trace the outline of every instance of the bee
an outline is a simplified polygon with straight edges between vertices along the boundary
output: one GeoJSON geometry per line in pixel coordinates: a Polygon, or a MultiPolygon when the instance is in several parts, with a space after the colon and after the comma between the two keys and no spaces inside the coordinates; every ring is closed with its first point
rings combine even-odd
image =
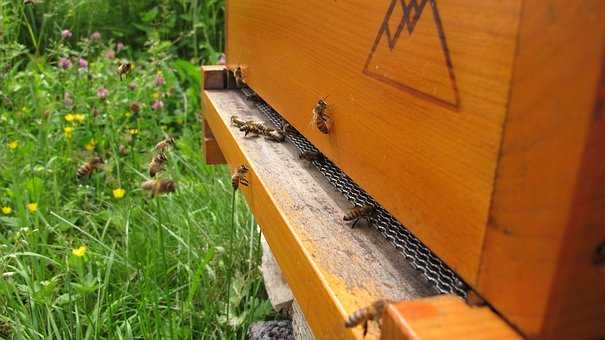
{"type": "Polygon", "coordinates": [[[308,150],[300,153],[299,154],[299,159],[304,160],[311,162],[319,160],[323,158],[322,154],[318,152],[308,150]]]}
{"type": "Polygon", "coordinates": [[[330,124],[330,119],[327,112],[328,105],[324,98],[319,100],[315,106],[313,110],[313,119],[311,123],[316,125],[320,132],[327,134],[329,133],[331,122],[330,124]]]}
{"type": "Polygon", "coordinates": [[[243,70],[241,66],[232,66],[228,68],[230,69],[229,70],[232,74],[235,80],[235,84],[237,88],[241,88],[245,83],[245,80],[243,70]]]}
{"type": "Polygon", "coordinates": [[[241,165],[234,173],[232,176],[231,180],[233,189],[236,190],[238,189],[240,184],[246,186],[250,185],[249,184],[249,183],[245,176],[249,170],[245,165],[241,165]]]}
{"type": "Polygon", "coordinates": [[[166,155],[163,153],[157,153],[152,159],[148,165],[148,169],[150,177],[155,177],[156,174],[164,170],[167,159],[166,155]]]}
{"type": "Polygon", "coordinates": [[[366,205],[362,206],[356,207],[352,209],[345,215],[344,214],[343,221],[349,221],[356,220],[350,228],[354,228],[357,223],[364,217],[367,221],[369,217],[370,217],[375,213],[375,209],[373,206],[369,205],[366,205]]]}
{"type": "Polygon", "coordinates": [[[380,299],[371,304],[370,306],[359,309],[349,316],[345,322],[345,328],[352,328],[362,324],[364,330],[363,335],[365,337],[368,331],[368,321],[375,321],[379,323],[379,324],[385,309],[389,304],[394,302],[390,300],[380,299]]]}
{"type": "Polygon", "coordinates": [[[265,134],[265,137],[269,140],[271,140],[280,143],[285,141],[285,133],[284,135],[281,131],[275,130],[271,130],[265,134]]]}
{"type": "Polygon", "coordinates": [[[149,180],[142,183],[141,187],[142,189],[150,192],[151,197],[155,197],[165,193],[170,193],[176,191],[176,182],[172,180],[149,180]]]}
{"type": "Polygon", "coordinates": [[[104,163],[103,159],[97,156],[95,156],[83,164],[79,167],[76,173],[76,175],[78,179],[82,179],[90,176],[94,170],[99,169],[100,169],[102,164],[104,164],[104,163]]]}
{"type": "Polygon", "coordinates": [[[120,77],[120,80],[122,80],[122,75],[126,75],[130,73],[132,70],[132,64],[127,62],[125,63],[119,62],[118,65],[118,70],[117,72],[120,77]]]}
{"type": "Polygon", "coordinates": [[[240,128],[246,124],[246,122],[242,120],[237,116],[233,115],[230,119],[232,125],[237,127],[240,128]]]}
{"type": "Polygon", "coordinates": [[[172,147],[175,143],[175,142],[174,138],[167,136],[169,137],[167,137],[158,143],[157,143],[155,147],[155,151],[158,152],[162,153],[166,151],[168,148],[172,147]]]}
{"type": "Polygon", "coordinates": [[[291,135],[295,133],[295,130],[289,123],[285,122],[282,125],[281,132],[285,135],[291,135]]]}
{"type": "Polygon", "coordinates": [[[244,125],[240,127],[240,131],[241,131],[245,132],[245,136],[246,136],[250,133],[257,135],[262,135],[266,136],[275,130],[271,128],[265,126],[262,122],[254,121],[247,121],[244,125]]]}

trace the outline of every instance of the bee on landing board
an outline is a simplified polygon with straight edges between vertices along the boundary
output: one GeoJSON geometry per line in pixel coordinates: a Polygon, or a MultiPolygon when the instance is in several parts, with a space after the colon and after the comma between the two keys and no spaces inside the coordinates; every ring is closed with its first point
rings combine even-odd
{"type": "Polygon", "coordinates": [[[118,70],[117,72],[120,78],[121,81],[122,79],[122,75],[126,75],[130,73],[132,70],[132,64],[127,62],[124,63],[120,62],[118,64],[118,70]]]}
{"type": "Polygon", "coordinates": [[[150,177],[155,177],[156,174],[164,170],[167,159],[166,155],[163,153],[159,153],[155,155],[154,156],[148,165],[148,170],[150,177]]]}
{"type": "Polygon", "coordinates": [[[152,197],[156,197],[162,194],[174,192],[176,189],[176,182],[172,180],[149,180],[142,183],[141,188],[144,190],[149,191],[152,197]]]}
{"type": "Polygon", "coordinates": [[[237,116],[233,115],[230,119],[232,125],[238,128],[239,128],[243,127],[246,123],[246,122],[242,120],[237,116]]]}
{"type": "Polygon", "coordinates": [[[104,163],[103,159],[97,156],[95,156],[90,159],[79,167],[76,173],[76,175],[79,180],[89,177],[94,171],[95,170],[100,169],[101,167],[104,163]]]}
{"type": "Polygon", "coordinates": [[[158,143],[156,144],[155,149],[156,152],[163,153],[168,149],[173,146],[174,146],[175,142],[174,138],[167,136],[167,137],[158,143]]]}
{"type": "Polygon", "coordinates": [[[285,135],[283,132],[276,130],[271,130],[266,133],[265,132],[265,137],[269,140],[280,143],[285,141],[285,135]]]}
{"type": "Polygon", "coordinates": [[[311,162],[319,160],[323,158],[321,153],[314,151],[306,150],[308,151],[306,151],[299,153],[299,159],[304,160],[311,162]]]}
{"type": "Polygon", "coordinates": [[[375,321],[379,323],[379,324],[385,309],[389,304],[394,302],[390,300],[381,299],[374,302],[370,306],[359,309],[349,316],[345,322],[345,328],[352,328],[362,324],[364,330],[363,335],[365,337],[368,331],[368,321],[375,321]]]}
{"type": "Polygon", "coordinates": [[[250,185],[249,184],[249,183],[245,176],[249,170],[245,165],[241,165],[234,173],[232,176],[231,180],[233,189],[236,190],[238,189],[240,184],[246,186],[250,185]]]}
{"type": "Polygon", "coordinates": [[[231,73],[232,74],[235,81],[235,84],[237,88],[241,88],[245,83],[245,79],[244,74],[242,67],[238,65],[239,66],[232,66],[228,67],[228,69],[231,73]]]}
{"type": "Polygon", "coordinates": [[[324,98],[318,101],[313,110],[313,118],[311,123],[317,127],[319,131],[325,134],[328,134],[330,130],[330,124],[331,126],[330,118],[327,113],[328,105],[324,98]]]}
{"type": "Polygon", "coordinates": [[[367,221],[375,212],[375,208],[370,205],[366,205],[357,207],[351,209],[348,213],[344,215],[343,220],[347,222],[355,220],[351,227],[354,228],[357,223],[364,217],[367,221]]]}
{"type": "Polygon", "coordinates": [[[251,133],[257,135],[262,135],[266,136],[275,130],[264,125],[264,123],[257,121],[247,121],[244,125],[240,127],[240,131],[245,132],[245,136],[246,136],[251,133]]]}

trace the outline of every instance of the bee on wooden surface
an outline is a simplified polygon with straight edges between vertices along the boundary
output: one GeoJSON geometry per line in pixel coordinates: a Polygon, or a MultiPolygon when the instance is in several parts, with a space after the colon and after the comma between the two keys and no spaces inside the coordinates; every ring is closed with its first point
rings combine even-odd
{"type": "Polygon", "coordinates": [[[393,303],[393,301],[382,299],[374,302],[370,306],[359,309],[349,316],[345,322],[345,328],[352,328],[362,324],[364,330],[363,335],[365,337],[368,331],[368,321],[377,321],[380,325],[380,319],[381,319],[385,309],[389,304],[393,303]]]}
{"type": "Polygon", "coordinates": [[[315,106],[313,110],[313,117],[312,124],[315,124],[319,131],[325,134],[329,133],[331,123],[327,111],[328,105],[324,98],[319,100],[315,106]]]}
{"type": "Polygon", "coordinates": [[[238,65],[239,66],[231,66],[228,68],[231,73],[232,74],[235,81],[235,84],[237,88],[241,88],[245,83],[245,79],[244,74],[242,67],[238,65]]]}
{"type": "Polygon", "coordinates": [[[152,197],[156,197],[162,194],[174,192],[176,189],[176,182],[172,180],[149,180],[142,183],[141,188],[144,190],[149,191],[152,197]]]}
{"type": "Polygon", "coordinates": [[[271,130],[265,134],[265,137],[269,140],[274,141],[280,143],[285,141],[285,136],[281,131],[275,130],[271,130]]]}
{"type": "Polygon", "coordinates": [[[291,126],[288,122],[284,122],[282,125],[281,132],[285,135],[291,135],[295,133],[295,131],[294,127],[291,126]]]}
{"type": "Polygon", "coordinates": [[[319,160],[323,158],[322,154],[318,152],[314,151],[307,150],[300,153],[299,154],[299,159],[304,160],[311,162],[319,160]]]}
{"type": "Polygon", "coordinates": [[[148,169],[150,177],[155,177],[156,174],[164,170],[167,159],[166,155],[163,153],[159,153],[155,155],[154,156],[148,165],[148,169]]]}
{"type": "Polygon", "coordinates": [[[118,70],[117,72],[120,78],[121,81],[122,79],[122,75],[128,75],[132,70],[132,64],[127,62],[124,63],[120,62],[118,64],[118,70]]]}
{"type": "Polygon", "coordinates": [[[236,127],[240,128],[246,124],[246,121],[241,120],[238,116],[233,115],[230,119],[232,125],[236,127]]]}
{"type": "Polygon", "coordinates": [[[356,207],[352,209],[345,215],[344,214],[343,221],[350,221],[354,220],[355,221],[351,227],[352,228],[354,228],[357,223],[364,217],[367,221],[369,217],[370,217],[375,213],[375,209],[373,206],[369,205],[366,205],[362,206],[356,207]]]}
{"type": "Polygon", "coordinates": [[[163,153],[168,149],[173,146],[174,146],[175,142],[174,138],[167,136],[167,137],[158,143],[156,144],[155,149],[156,152],[163,153]]]}
{"type": "Polygon", "coordinates": [[[257,135],[264,135],[266,136],[275,130],[266,126],[261,122],[257,121],[247,121],[244,125],[240,127],[240,131],[245,132],[245,136],[246,136],[251,133],[257,135]]]}
{"type": "Polygon", "coordinates": [[[249,183],[245,176],[249,170],[245,165],[241,165],[234,173],[232,176],[231,180],[233,189],[236,190],[238,189],[240,184],[246,186],[250,185],[249,184],[249,183]]]}
{"type": "Polygon", "coordinates": [[[97,156],[96,156],[94,157],[93,157],[89,160],[81,165],[78,169],[76,173],[76,175],[78,179],[82,179],[88,177],[92,174],[94,170],[100,169],[102,165],[104,163],[103,159],[97,156]]]}

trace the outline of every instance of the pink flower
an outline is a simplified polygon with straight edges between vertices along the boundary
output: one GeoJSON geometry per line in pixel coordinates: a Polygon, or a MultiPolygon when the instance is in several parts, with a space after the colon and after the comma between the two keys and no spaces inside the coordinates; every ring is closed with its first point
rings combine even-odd
{"type": "Polygon", "coordinates": [[[101,38],[101,33],[97,31],[96,31],[92,33],[90,37],[91,40],[97,42],[95,41],[99,41],[101,38]]]}
{"type": "Polygon", "coordinates": [[[165,80],[162,74],[160,73],[159,72],[156,76],[155,80],[154,82],[157,87],[158,85],[158,87],[163,85],[165,80]]]}
{"type": "Polygon", "coordinates": [[[81,69],[88,69],[88,64],[87,60],[86,60],[82,58],[80,58],[79,61],[79,65],[81,69]]]}
{"type": "Polygon", "coordinates": [[[226,55],[223,53],[222,53],[219,58],[218,63],[220,65],[225,65],[226,63],[226,55]]]}
{"type": "Polygon", "coordinates": [[[97,89],[97,95],[99,98],[99,99],[103,101],[107,99],[108,94],[108,90],[105,88],[101,88],[97,89]]]}
{"type": "Polygon", "coordinates": [[[163,101],[159,100],[155,100],[157,101],[154,101],[151,107],[152,109],[157,111],[158,110],[162,109],[164,106],[164,105],[163,101]]]}
{"type": "Polygon", "coordinates": [[[59,67],[65,70],[69,69],[71,66],[71,61],[69,59],[65,58],[61,58],[58,63],[59,67]]]}
{"type": "Polygon", "coordinates": [[[105,55],[108,60],[112,60],[115,59],[116,55],[115,51],[111,49],[109,50],[107,50],[105,55]]]}
{"type": "Polygon", "coordinates": [[[118,53],[124,49],[125,47],[125,45],[121,42],[117,42],[116,47],[117,53],[118,53]]]}
{"type": "Polygon", "coordinates": [[[61,34],[63,39],[68,39],[72,37],[72,32],[70,30],[66,29],[64,30],[63,30],[61,34]]]}

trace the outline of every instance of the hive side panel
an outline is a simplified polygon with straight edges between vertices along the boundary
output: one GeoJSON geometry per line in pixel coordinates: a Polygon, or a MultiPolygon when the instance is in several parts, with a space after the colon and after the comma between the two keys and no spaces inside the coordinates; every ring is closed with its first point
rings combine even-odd
{"type": "Polygon", "coordinates": [[[241,0],[228,2],[227,63],[244,65],[247,83],[340,167],[410,229],[471,284],[475,283],[488,212],[513,59],[520,1],[423,0],[419,1],[322,1],[241,0]],[[319,98],[326,96],[334,123],[330,135],[322,134],[310,124],[312,109],[319,98]]]}

